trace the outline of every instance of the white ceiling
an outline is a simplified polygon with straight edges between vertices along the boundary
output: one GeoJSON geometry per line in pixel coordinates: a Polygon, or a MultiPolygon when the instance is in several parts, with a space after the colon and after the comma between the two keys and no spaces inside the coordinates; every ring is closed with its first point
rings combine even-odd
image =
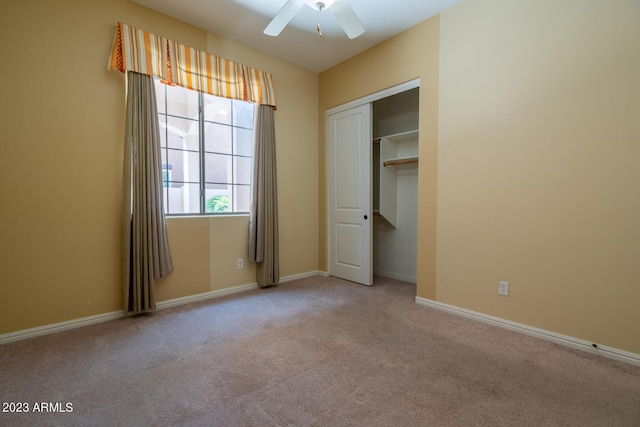
{"type": "Polygon", "coordinates": [[[321,72],[435,15],[462,0],[348,0],[365,29],[365,33],[357,38],[350,40],[343,31],[330,9],[319,12],[305,5],[278,37],[265,36],[262,31],[285,4],[287,0],[130,0],[136,3],[183,21],[216,34],[244,44],[315,72],[321,72]],[[315,27],[319,22],[324,37],[319,37],[315,27]]]}

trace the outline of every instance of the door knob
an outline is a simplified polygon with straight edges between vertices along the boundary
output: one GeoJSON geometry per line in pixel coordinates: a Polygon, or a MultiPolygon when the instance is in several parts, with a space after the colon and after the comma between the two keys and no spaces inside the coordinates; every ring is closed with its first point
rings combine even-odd
{"type": "Polygon", "coordinates": [[[364,219],[367,220],[368,218],[368,216],[366,215],[364,215],[364,219]]]}

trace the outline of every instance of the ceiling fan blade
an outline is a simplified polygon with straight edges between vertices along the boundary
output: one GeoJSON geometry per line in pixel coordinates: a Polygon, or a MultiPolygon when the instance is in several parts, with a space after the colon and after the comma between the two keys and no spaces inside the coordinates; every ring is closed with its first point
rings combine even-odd
{"type": "Polygon", "coordinates": [[[347,0],[336,0],[331,9],[343,28],[349,39],[353,39],[359,36],[365,32],[365,30],[352,8],[349,4],[347,0]]]}
{"type": "Polygon", "coordinates": [[[284,28],[304,5],[304,0],[288,0],[287,2],[264,30],[263,33],[270,36],[278,36],[284,28]]]}

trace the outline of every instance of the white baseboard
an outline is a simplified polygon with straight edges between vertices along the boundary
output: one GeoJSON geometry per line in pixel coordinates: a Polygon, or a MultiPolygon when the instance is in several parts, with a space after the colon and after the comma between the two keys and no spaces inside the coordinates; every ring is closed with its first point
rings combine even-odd
{"type": "Polygon", "coordinates": [[[296,280],[310,277],[319,276],[327,277],[328,273],[322,271],[316,270],[317,271],[312,271],[304,273],[299,274],[291,275],[281,278],[280,279],[279,283],[284,283],[296,280]]]}
{"type": "Polygon", "coordinates": [[[123,310],[90,316],[52,324],[27,329],[0,335],[0,345],[3,344],[35,337],[91,325],[117,319],[123,317],[123,310]]]}
{"type": "Polygon", "coordinates": [[[473,311],[420,297],[416,297],[415,302],[421,305],[433,308],[504,328],[528,335],[587,352],[634,365],[640,366],[640,355],[610,347],[604,346],[572,337],[540,329],[527,325],[515,322],[473,311]]]}
{"type": "MultiPolygon", "coordinates": [[[[155,305],[158,310],[194,302],[201,301],[256,289],[258,288],[258,284],[255,282],[250,284],[236,286],[194,295],[159,302],[155,305]]],[[[318,271],[313,271],[304,273],[292,275],[280,278],[279,283],[284,283],[296,280],[319,275],[322,273],[318,271]]]]}
{"type": "Polygon", "coordinates": [[[208,292],[173,299],[159,302],[156,303],[156,309],[160,310],[168,308],[187,304],[189,303],[207,300],[246,291],[257,289],[258,285],[255,283],[236,286],[208,292]]]}
{"type": "MultiPolygon", "coordinates": [[[[68,330],[112,320],[124,317],[123,310],[117,311],[90,316],[52,324],[17,331],[5,334],[0,334],[0,345],[12,342],[68,330]]],[[[250,290],[257,289],[258,286],[256,282],[249,284],[236,286],[189,296],[158,302],[156,305],[157,310],[220,297],[250,290]]],[[[284,283],[295,280],[324,274],[320,271],[312,271],[310,272],[287,276],[281,278],[279,283],[284,283]]]]}

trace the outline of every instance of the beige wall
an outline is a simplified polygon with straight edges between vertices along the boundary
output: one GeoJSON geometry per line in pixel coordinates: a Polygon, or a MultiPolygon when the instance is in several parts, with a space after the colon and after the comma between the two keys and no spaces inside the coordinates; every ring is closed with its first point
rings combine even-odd
{"type": "Polygon", "coordinates": [[[640,294],[640,170],[640,3],[634,0],[599,1],[563,0],[558,2],[486,0],[465,0],[451,9],[320,75],[320,173],[321,199],[319,224],[321,267],[326,268],[326,196],[324,114],[328,109],[416,77],[421,78],[418,274],[418,296],[639,354],[640,294]],[[499,280],[511,282],[510,297],[496,295],[499,280]]]}
{"type": "Polygon", "coordinates": [[[419,213],[418,236],[418,294],[426,298],[435,298],[435,232],[437,151],[439,18],[436,16],[331,69],[320,74],[320,98],[319,119],[320,123],[319,178],[321,200],[319,229],[320,241],[320,268],[327,270],[326,227],[326,145],[325,141],[326,121],[326,110],[420,77],[419,149],[420,161],[418,182],[420,190],[418,204],[419,213]]]}
{"type": "MultiPolygon", "coordinates": [[[[105,68],[117,20],[273,73],[280,107],[276,114],[281,222],[281,269],[283,276],[326,269],[326,179],[325,110],[412,79],[420,78],[420,156],[419,181],[418,296],[419,296],[640,354],[638,334],[640,290],[640,167],[640,4],[635,0],[564,0],[556,2],[487,0],[467,0],[319,76],[123,0],[62,0],[58,2],[27,0],[7,3],[0,15],[0,35],[6,42],[0,90],[0,334],[121,309],[120,268],[120,199],[124,97],[124,77],[105,68]],[[510,297],[497,296],[498,280],[511,281],[510,297]]],[[[168,219],[169,235],[176,271],[157,285],[159,301],[254,282],[252,265],[238,272],[234,260],[246,256],[246,217],[168,219]]]]}
{"type": "MultiPolygon", "coordinates": [[[[276,113],[281,219],[281,272],[283,276],[318,270],[317,119],[318,75],[215,36],[125,0],[77,0],[45,1],[25,0],[4,3],[0,17],[0,36],[6,40],[0,77],[0,334],[115,311],[121,309],[120,224],[122,159],[124,124],[124,75],[106,69],[116,22],[120,21],[198,48],[273,73],[280,107],[276,113]]],[[[168,220],[169,238],[176,271],[156,284],[158,301],[256,282],[253,266],[247,262],[247,216],[217,218],[173,218],[168,220]],[[236,270],[236,258],[245,258],[245,270],[236,270]]]]}
{"type": "MultiPolygon", "coordinates": [[[[318,74],[275,59],[267,55],[225,39],[209,34],[209,50],[223,57],[269,72],[273,74],[278,106],[275,114],[277,149],[280,252],[280,276],[285,276],[309,272],[318,270],[318,238],[317,234],[318,214],[318,160],[316,154],[318,150],[317,134],[318,126],[318,74]]],[[[235,270],[235,257],[231,265],[235,270]]],[[[217,253],[222,254],[219,248],[217,253]]]]}
{"type": "Polygon", "coordinates": [[[640,119],[640,3],[636,0],[585,0],[539,1],[467,0],[441,15],[440,107],[438,159],[437,300],[446,303],[640,354],[640,119]],[[505,298],[497,295],[498,280],[510,281],[510,295],[505,298]]]}

